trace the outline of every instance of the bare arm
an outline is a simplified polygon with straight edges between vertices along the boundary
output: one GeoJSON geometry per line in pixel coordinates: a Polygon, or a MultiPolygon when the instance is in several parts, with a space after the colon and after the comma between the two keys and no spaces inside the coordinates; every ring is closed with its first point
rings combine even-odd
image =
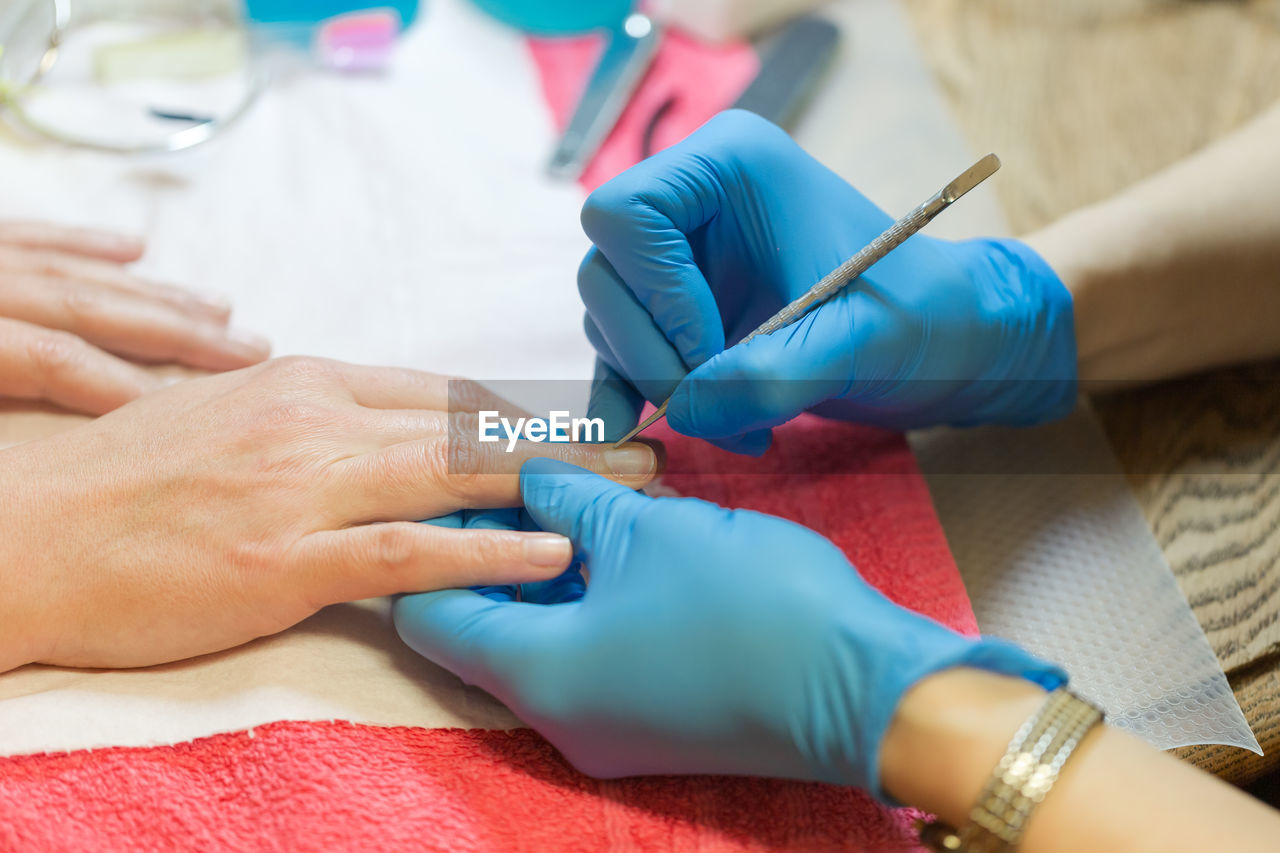
{"type": "MultiPolygon", "coordinates": [[[[1280,836],[1280,815],[1238,790],[1155,749],[1119,730],[1100,726],[1081,743],[1043,803],[1031,815],[1021,849],[1030,853],[1122,850],[1131,853],[1204,850],[1273,851],[1280,836]]],[[[1043,703],[1046,693],[1031,683],[976,670],[956,669],[926,678],[905,695],[882,747],[881,773],[884,787],[898,799],[931,812],[956,827],[967,823],[967,815],[1017,727],[1043,703]]]]}
{"type": "MultiPolygon", "coordinates": [[[[1083,383],[1147,382],[1223,365],[1280,356],[1280,103],[1234,135],[1106,201],[1080,210],[1025,239],[1061,276],[1074,298],[1080,377],[1083,383]]],[[[1274,850],[1280,835],[1280,815],[1238,790],[1150,747],[1126,733],[1108,727],[1096,730],[1080,746],[1049,795],[1033,814],[1021,849],[1035,853],[1063,851],[1274,850]]],[[[905,695],[883,745],[881,770],[884,787],[900,800],[932,812],[953,825],[962,825],[1014,731],[1044,701],[1044,692],[1029,683],[972,670],[952,670],[926,679],[905,695]]]]}
{"type": "Polygon", "coordinates": [[[1209,368],[1280,355],[1280,108],[1278,104],[1235,134],[1104,202],[1082,209],[1025,239],[1062,277],[1074,296],[1080,381],[1135,382],[1152,381],[1209,368]]]}

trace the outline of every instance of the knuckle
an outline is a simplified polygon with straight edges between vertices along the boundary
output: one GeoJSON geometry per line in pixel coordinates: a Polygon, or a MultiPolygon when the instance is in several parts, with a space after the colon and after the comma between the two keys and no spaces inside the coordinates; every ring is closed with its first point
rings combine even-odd
{"type": "Polygon", "coordinates": [[[777,125],[749,110],[735,109],[724,112],[716,117],[717,127],[732,139],[748,141],[747,145],[734,146],[739,150],[756,152],[777,149],[781,145],[795,147],[789,136],[777,125]]]}
{"type": "Polygon", "coordinates": [[[457,411],[449,414],[447,419],[448,427],[447,435],[450,442],[465,443],[470,446],[471,451],[462,451],[474,453],[479,451],[478,446],[469,438],[474,435],[478,443],[480,426],[480,415],[475,411],[457,411]]]}
{"type": "Polygon", "coordinates": [[[268,362],[267,368],[273,372],[286,373],[291,373],[303,369],[312,360],[310,356],[290,355],[275,358],[268,362]]]}
{"type": "Polygon", "coordinates": [[[333,420],[333,412],[328,408],[311,402],[283,400],[269,402],[256,414],[256,429],[266,432],[289,431],[312,428],[333,420]]]}
{"type": "Polygon", "coordinates": [[[580,215],[580,221],[586,235],[594,241],[610,233],[620,218],[620,208],[625,205],[630,195],[626,180],[621,175],[607,182],[592,192],[583,204],[580,215]]]}
{"type": "Polygon", "coordinates": [[[63,309],[69,320],[74,324],[91,324],[102,320],[104,316],[104,304],[100,295],[90,290],[80,287],[67,287],[62,290],[59,298],[63,309]]]}
{"type": "Polygon", "coordinates": [[[437,480],[452,498],[464,500],[475,494],[486,471],[486,455],[469,435],[452,431],[445,441],[435,440],[428,442],[423,451],[429,475],[437,480]]]}
{"type": "Polygon", "coordinates": [[[758,407],[772,408],[788,397],[792,383],[805,381],[800,377],[788,377],[779,372],[778,365],[761,350],[747,347],[735,354],[737,362],[725,377],[705,380],[698,389],[700,393],[721,397],[741,395],[756,403],[758,407]]]}
{"type": "Polygon", "coordinates": [[[448,403],[451,415],[461,415],[470,414],[479,409],[494,405],[495,399],[480,383],[469,379],[449,377],[447,389],[448,403]]]}
{"type": "Polygon", "coordinates": [[[768,416],[791,414],[793,409],[797,405],[786,382],[775,379],[764,378],[749,385],[747,393],[755,411],[760,414],[768,416]]]}
{"type": "Polygon", "coordinates": [[[722,112],[712,119],[710,123],[716,127],[724,128],[736,134],[773,134],[781,128],[752,111],[741,109],[731,109],[722,112]]]}
{"type": "Polygon", "coordinates": [[[46,380],[61,377],[72,371],[83,362],[85,351],[82,341],[73,335],[61,332],[52,332],[36,336],[27,345],[28,359],[39,377],[46,380]]]}
{"type": "Polygon", "coordinates": [[[375,569],[380,573],[396,578],[405,578],[414,567],[417,551],[417,536],[407,523],[386,523],[377,525],[373,534],[372,559],[375,569]]]}
{"type": "Polygon", "coordinates": [[[468,532],[465,536],[462,556],[467,565],[479,569],[489,569],[504,565],[509,562],[511,543],[506,535],[492,531],[468,532]]]}
{"type": "Polygon", "coordinates": [[[280,357],[268,362],[264,372],[274,381],[286,385],[308,385],[312,386],[337,381],[339,373],[336,363],[329,360],[308,356],[295,356],[280,357]]]}
{"type": "MultiPolygon", "coordinates": [[[[481,424],[479,412],[457,412],[448,418],[446,471],[453,476],[461,476],[465,479],[484,475],[516,473],[524,456],[524,449],[528,443],[522,440],[516,445],[516,452],[508,452],[511,437],[509,431],[490,422],[486,425],[487,441],[481,442],[481,424]]],[[[499,415],[505,417],[508,412],[498,409],[499,415]]]]}
{"type": "Polygon", "coordinates": [[[741,379],[768,381],[774,378],[776,370],[776,364],[772,358],[766,356],[762,347],[752,347],[748,345],[743,347],[735,354],[737,358],[737,372],[741,379]]]}

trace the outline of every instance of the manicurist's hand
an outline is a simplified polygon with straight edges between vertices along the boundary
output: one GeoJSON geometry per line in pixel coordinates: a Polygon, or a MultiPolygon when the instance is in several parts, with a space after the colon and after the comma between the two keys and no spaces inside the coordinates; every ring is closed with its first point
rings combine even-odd
{"type": "MultiPolygon", "coordinates": [[[[674,392],[667,417],[675,430],[749,452],[760,452],[768,445],[768,429],[806,410],[895,429],[933,424],[1030,423],[1061,416],[1074,405],[1076,360],[1071,298],[1053,270],[1019,241],[984,239],[955,243],[917,234],[836,297],[789,327],[729,351],[725,350],[889,227],[892,217],[800,149],[780,129],[747,112],[728,112],[713,119],[686,140],[627,171],[591,194],[582,212],[583,227],[595,246],[580,267],[579,286],[587,311],[587,331],[599,354],[601,377],[616,380],[598,385],[593,412],[614,422],[634,424],[641,397],[656,403],[674,392]]],[[[936,188],[920,187],[922,199],[936,188]]]]}
{"type": "MultiPolygon", "coordinates": [[[[584,595],[573,578],[524,589],[533,603],[512,602],[501,592],[450,591],[402,597],[395,605],[395,623],[402,637],[421,654],[496,695],[551,741],[580,769],[597,776],[680,773],[756,774],[833,781],[880,790],[878,767],[881,742],[903,692],[930,673],[954,666],[976,667],[1055,684],[1062,673],[1011,646],[993,640],[972,641],[893,604],[867,585],[834,545],[798,525],[752,512],[726,510],[695,499],[652,499],[560,461],[534,460],[524,464],[520,485],[528,514],[541,528],[570,537],[590,579],[584,595]]],[[[494,527],[502,521],[489,514],[483,524],[494,527]]]]}
{"type": "Polygon", "coordinates": [[[230,370],[255,364],[269,356],[270,346],[262,337],[229,327],[230,307],[218,298],[206,298],[175,287],[149,282],[131,273],[126,265],[142,256],[143,243],[131,238],[93,231],[27,223],[0,223],[0,398],[44,401],[89,414],[102,414],[157,388],[160,381],[139,366],[143,363],[170,362],[207,370],[230,370]]]}
{"type": "Polygon", "coordinates": [[[657,460],[648,447],[522,443],[508,454],[505,444],[474,442],[465,405],[450,411],[446,378],[418,372],[293,357],[167,387],[67,433],[0,451],[0,670],[32,661],[63,665],[117,667],[149,665],[227,648],[284,629],[330,603],[398,592],[543,580],[560,575],[571,563],[572,547],[563,534],[492,529],[450,529],[413,522],[469,508],[515,506],[520,500],[516,471],[534,453],[554,456],[588,466],[633,488],[653,477],[657,460]]]}

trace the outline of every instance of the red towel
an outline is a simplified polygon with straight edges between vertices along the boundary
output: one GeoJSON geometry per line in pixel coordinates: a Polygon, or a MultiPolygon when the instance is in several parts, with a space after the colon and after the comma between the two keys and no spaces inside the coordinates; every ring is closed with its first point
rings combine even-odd
{"type": "MultiPolygon", "coordinates": [[[[385,728],[339,723],[284,722],[167,747],[109,749],[0,758],[0,850],[352,850],[419,849],[461,851],[689,850],[915,850],[912,810],[888,810],[853,790],[818,784],[723,777],[674,777],[599,782],[576,773],[536,733],[385,728]]],[[[893,434],[805,417],[776,432],[775,446],[760,460],[745,460],[675,435],[660,424],[653,432],[666,440],[671,472],[664,480],[684,494],[791,517],[828,535],[856,562],[864,577],[894,598],[962,631],[975,632],[974,619],[923,483],[903,438],[893,434]]]]}
{"type": "Polygon", "coordinates": [[[914,850],[899,815],[874,808],[848,790],[832,786],[746,778],[695,777],[597,781],[574,772],[545,741],[527,729],[509,732],[380,728],[340,723],[280,722],[245,733],[224,734],[166,748],[124,748],[8,759],[0,772],[0,848],[6,851],[247,850],[294,851],[533,851],[670,850],[687,851],[808,850],[914,850]]]}

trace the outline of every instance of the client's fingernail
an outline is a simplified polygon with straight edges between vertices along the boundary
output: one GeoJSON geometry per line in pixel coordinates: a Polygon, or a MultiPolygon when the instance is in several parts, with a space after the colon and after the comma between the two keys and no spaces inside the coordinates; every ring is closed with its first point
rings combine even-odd
{"type": "Polygon", "coordinates": [[[145,247],[144,240],[140,237],[121,233],[100,231],[86,231],[84,234],[86,243],[99,250],[110,252],[129,253],[140,253],[145,247]]]}
{"type": "Polygon", "coordinates": [[[604,455],[606,463],[614,475],[622,477],[643,477],[652,474],[655,470],[657,461],[656,456],[651,448],[646,445],[637,443],[630,443],[620,448],[607,450],[604,455]]]}
{"type": "Polygon", "coordinates": [[[270,352],[271,345],[268,339],[256,333],[241,329],[231,328],[227,333],[228,339],[235,343],[264,354],[270,352]]]}
{"type": "Polygon", "coordinates": [[[566,537],[549,533],[524,535],[523,553],[525,559],[529,564],[542,567],[563,567],[568,565],[572,559],[573,553],[571,542],[566,537]]]}
{"type": "Polygon", "coordinates": [[[201,305],[218,313],[226,313],[230,311],[231,307],[231,299],[226,295],[221,293],[209,291],[210,292],[194,292],[189,294],[192,299],[201,305]]]}

